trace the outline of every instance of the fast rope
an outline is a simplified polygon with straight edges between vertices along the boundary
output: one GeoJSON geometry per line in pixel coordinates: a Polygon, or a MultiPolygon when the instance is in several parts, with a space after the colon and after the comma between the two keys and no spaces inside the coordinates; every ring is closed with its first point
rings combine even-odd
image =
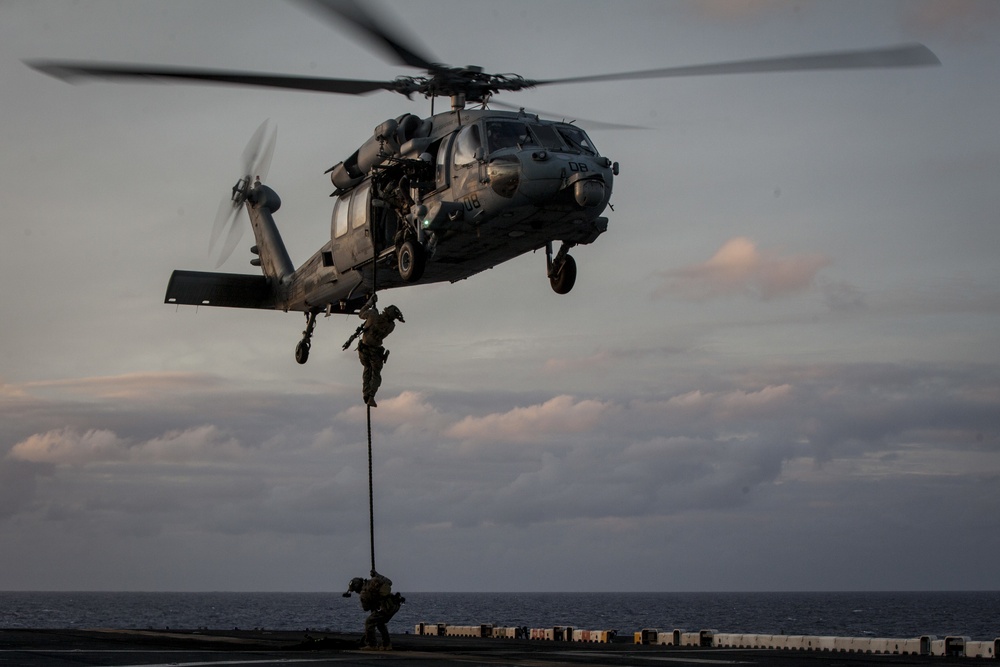
{"type": "MultiPolygon", "coordinates": [[[[366,405],[367,409],[368,464],[369,504],[369,512],[371,571],[373,575],[376,571],[375,548],[375,535],[373,489],[373,457],[372,438],[371,405],[366,405]]],[[[375,216],[371,214],[375,211],[370,211],[370,222],[369,232],[372,243],[372,294],[377,295],[377,252],[375,230],[375,216]]]]}
{"type": "Polygon", "coordinates": [[[368,453],[368,472],[369,494],[370,536],[371,558],[371,572],[376,572],[375,557],[374,507],[373,502],[373,461],[372,438],[371,413],[371,406],[367,406],[368,453]]]}

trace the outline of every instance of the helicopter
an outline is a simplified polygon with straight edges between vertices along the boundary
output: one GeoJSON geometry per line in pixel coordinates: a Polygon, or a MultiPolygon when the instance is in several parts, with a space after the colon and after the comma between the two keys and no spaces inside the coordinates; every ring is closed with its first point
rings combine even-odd
{"type": "Polygon", "coordinates": [[[265,120],[244,150],[239,179],[221,204],[211,235],[212,247],[225,235],[218,269],[238,244],[245,225],[239,221],[240,210],[246,210],[255,237],[250,263],[261,269],[261,275],[174,270],[164,298],[168,304],[298,311],[306,315],[306,327],[294,351],[297,363],[307,363],[318,314],[355,314],[377,290],[447,281],[457,282],[521,255],[545,249],[545,273],[554,292],[566,295],[574,286],[578,270],[570,249],[595,242],[609,227],[606,215],[619,165],[600,153],[584,129],[572,121],[555,120],[494,100],[498,94],[551,85],[707,75],[928,66],[941,64],[932,51],[920,44],[863,50],[807,54],[554,79],[528,79],[516,74],[492,74],[477,66],[455,67],[441,64],[418,46],[401,37],[384,18],[354,0],[298,0],[324,18],[349,27],[385,51],[397,64],[422,70],[424,74],[383,81],[315,77],[149,65],[40,60],[25,61],[30,67],[63,80],[99,79],[214,83],[353,95],[383,91],[423,96],[432,102],[429,118],[406,113],[381,122],[359,148],[327,170],[334,189],[329,240],[297,269],[291,261],[273,217],[282,200],[265,182],[277,135],[265,120]],[[449,97],[450,110],[434,113],[434,100],[449,97]]]}

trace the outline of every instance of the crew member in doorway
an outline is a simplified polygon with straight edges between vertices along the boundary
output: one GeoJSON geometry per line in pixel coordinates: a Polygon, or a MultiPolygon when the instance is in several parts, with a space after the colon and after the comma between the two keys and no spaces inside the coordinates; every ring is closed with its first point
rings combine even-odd
{"type": "Polygon", "coordinates": [[[381,383],[381,370],[389,355],[383,346],[383,340],[395,329],[395,320],[405,322],[401,311],[394,305],[387,306],[380,314],[376,306],[377,295],[373,294],[359,312],[360,319],[365,320],[358,348],[359,357],[364,369],[363,374],[363,398],[366,405],[376,408],[375,395],[381,383]]]}
{"type": "Polygon", "coordinates": [[[349,598],[352,592],[358,593],[363,610],[370,612],[364,623],[365,634],[362,643],[362,650],[391,650],[391,644],[387,626],[388,621],[396,614],[405,600],[398,592],[393,594],[391,590],[392,581],[372,570],[370,579],[355,578],[350,581],[347,592],[342,595],[349,598]],[[376,643],[375,629],[380,633],[381,644],[376,643]]]}

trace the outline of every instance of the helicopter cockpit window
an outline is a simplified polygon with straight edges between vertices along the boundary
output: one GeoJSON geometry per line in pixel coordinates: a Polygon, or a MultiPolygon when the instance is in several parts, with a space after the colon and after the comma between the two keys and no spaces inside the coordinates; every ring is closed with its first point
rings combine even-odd
{"type": "Polygon", "coordinates": [[[479,126],[474,124],[464,127],[455,140],[454,159],[454,165],[459,166],[470,164],[476,161],[476,153],[482,146],[482,144],[479,126]]]}
{"type": "Polygon", "coordinates": [[[591,155],[598,155],[597,151],[586,133],[580,128],[567,124],[560,124],[556,126],[560,134],[571,150],[578,151],[584,154],[591,155]]]}
{"type": "Polygon", "coordinates": [[[557,131],[550,124],[531,124],[531,130],[542,148],[554,150],[563,150],[563,144],[557,131]]]}
{"type": "Polygon", "coordinates": [[[487,139],[490,153],[507,148],[523,148],[529,146],[538,146],[527,125],[520,121],[488,121],[486,127],[487,139]]]}

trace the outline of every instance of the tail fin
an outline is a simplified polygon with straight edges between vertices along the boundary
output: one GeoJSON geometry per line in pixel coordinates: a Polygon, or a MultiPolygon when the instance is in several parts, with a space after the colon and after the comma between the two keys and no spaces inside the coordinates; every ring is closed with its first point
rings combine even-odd
{"type": "Polygon", "coordinates": [[[280,206],[280,198],[273,190],[257,181],[253,186],[246,201],[246,205],[255,237],[256,243],[253,250],[260,257],[250,262],[261,267],[264,276],[281,281],[295,272],[272,215],[280,206]]]}
{"type": "Polygon", "coordinates": [[[280,207],[280,200],[275,192],[257,181],[249,192],[245,202],[257,243],[252,250],[260,256],[251,262],[261,267],[264,276],[175,270],[171,276],[165,298],[165,303],[182,305],[211,306],[263,309],[276,309],[279,304],[279,284],[294,273],[294,269],[271,213],[280,207]]]}

